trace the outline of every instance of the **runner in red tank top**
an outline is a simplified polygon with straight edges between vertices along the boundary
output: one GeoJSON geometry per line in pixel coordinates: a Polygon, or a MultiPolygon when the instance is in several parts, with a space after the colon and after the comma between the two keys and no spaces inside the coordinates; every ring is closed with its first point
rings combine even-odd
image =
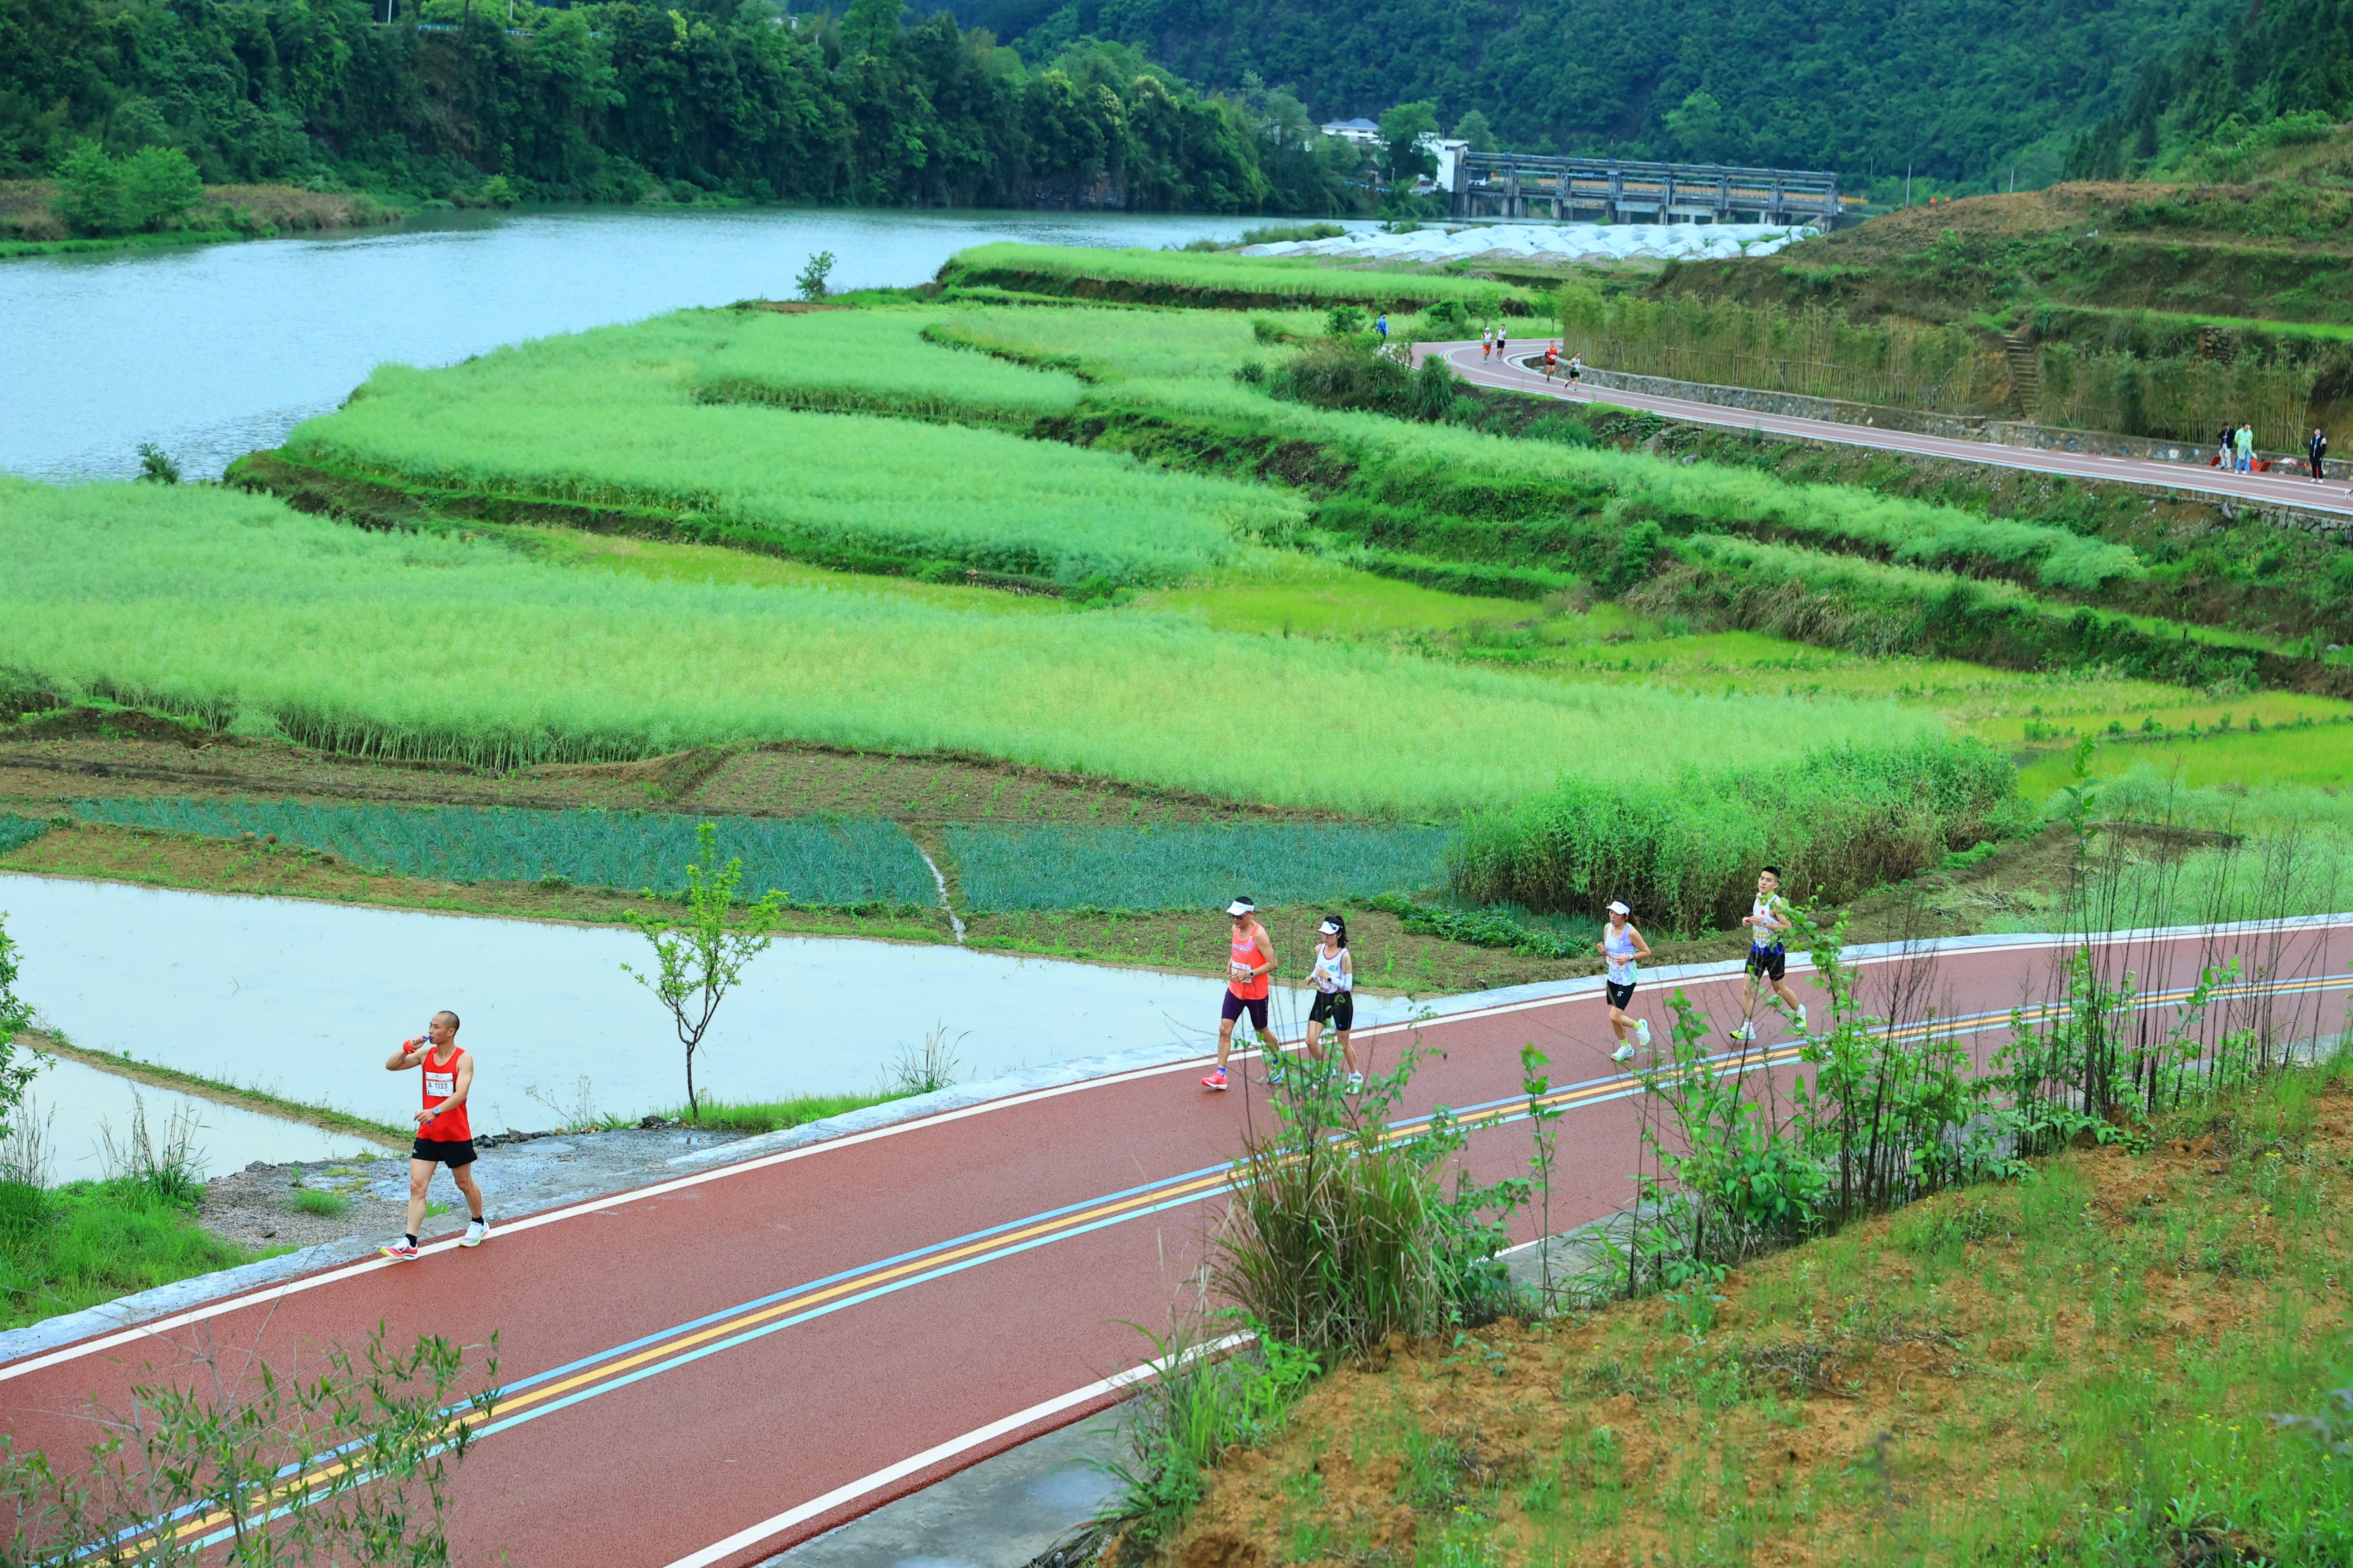
{"type": "Polygon", "coordinates": [[[418,1257],[417,1236],[426,1214],[427,1187],[435,1164],[446,1163],[469,1206],[470,1222],[460,1245],[477,1247],[488,1237],[483,1198],[470,1169],[476,1158],[466,1106],[474,1075],[473,1058],[455,1044],[459,1020],[453,1012],[436,1013],[424,1037],[406,1041],[386,1060],[386,1070],[400,1071],[423,1067],[422,1108],[415,1114],[417,1126],[410,1168],[410,1192],[405,1241],[384,1245],[382,1254],[396,1260],[411,1260],[418,1257]]]}
{"type": "Polygon", "coordinates": [[[1276,960],[1265,929],[1256,919],[1254,901],[1246,897],[1235,900],[1227,910],[1233,922],[1230,942],[1229,979],[1221,1012],[1216,1069],[1201,1081],[1206,1088],[1219,1090],[1228,1089],[1227,1066],[1235,1023],[1246,1007],[1266,1054],[1271,1077],[1279,1077],[1281,1061],[1279,1045],[1268,1027],[1270,980],[1276,960]]]}

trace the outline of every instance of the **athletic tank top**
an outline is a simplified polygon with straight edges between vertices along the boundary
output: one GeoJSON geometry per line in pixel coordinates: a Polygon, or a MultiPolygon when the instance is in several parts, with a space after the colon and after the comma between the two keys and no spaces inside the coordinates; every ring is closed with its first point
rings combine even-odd
{"type": "Polygon", "coordinates": [[[1604,928],[1603,946],[1608,961],[1608,978],[1612,983],[1621,984],[1632,984],[1636,975],[1634,930],[1630,922],[1621,929],[1604,928]]]}
{"type": "MultiPolygon", "coordinates": [[[[1752,947],[1768,951],[1782,946],[1783,933],[1768,923],[1752,926],[1752,947]]],[[[1780,900],[1778,895],[1753,900],[1752,916],[1762,918],[1774,914],[1780,900]]]]}
{"type": "MultiPolygon", "coordinates": [[[[453,1047],[447,1061],[437,1065],[438,1048],[427,1052],[423,1067],[423,1110],[431,1110],[456,1092],[458,1068],[465,1054],[462,1047],[453,1047]]],[[[451,1112],[428,1120],[420,1126],[417,1136],[433,1142],[460,1142],[471,1140],[470,1128],[466,1105],[460,1104],[451,1112]]]]}
{"type": "Polygon", "coordinates": [[[1346,961],[1347,950],[1344,948],[1327,958],[1319,943],[1314,951],[1315,958],[1310,979],[1315,989],[1325,994],[1352,991],[1353,978],[1343,967],[1346,961]]]}
{"type": "Polygon", "coordinates": [[[1271,976],[1261,973],[1246,981],[1238,977],[1248,970],[1266,965],[1270,959],[1258,936],[1261,929],[1254,924],[1243,934],[1234,936],[1230,942],[1232,968],[1229,972],[1229,989],[1233,994],[1244,1000],[1262,999],[1269,995],[1271,976]]]}

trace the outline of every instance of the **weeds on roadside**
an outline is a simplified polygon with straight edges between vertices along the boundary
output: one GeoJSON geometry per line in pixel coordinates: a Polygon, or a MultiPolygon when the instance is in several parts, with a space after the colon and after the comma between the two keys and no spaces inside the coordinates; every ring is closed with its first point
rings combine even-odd
{"type": "Polygon", "coordinates": [[[926,1033],[921,1047],[905,1046],[887,1068],[882,1092],[889,1098],[910,1097],[948,1088],[955,1082],[961,1067],[957,1048],[967,1036],[960,1035],[950,1040],[944,1022],[926,1033]]]}
{"type": "Polygon", "coordinates": [[[322,1368],[307,1380],[256,1361],[249,1372],[230,1371],[209,1343],[194,1353],[187,1380],[136,1382],[122,1406],[93,1405],[89,1414],[101,1438],[88,1450],[88,1468],[58,1475],[44,1453],[18,1454],[0,1436],[0,1561],[34,1568],[153,1568],[219,1559],[255,1568],[326,1562],[423,1568],[447,1563],[455,1472],[498,1404],[496,1335],[481,1365],[482,1391],[457,1397],[468,1372],[462,1348],[437,1336],[421,1336],[408,1352],[389,1350],[381,1323],[358,1351],[330,1345],[322,1368]]]}

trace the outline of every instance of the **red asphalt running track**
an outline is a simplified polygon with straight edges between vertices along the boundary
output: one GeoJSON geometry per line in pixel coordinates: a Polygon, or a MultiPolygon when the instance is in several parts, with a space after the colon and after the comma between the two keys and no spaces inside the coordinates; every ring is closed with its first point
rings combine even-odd
{"type": "Polygon", "coordinates": [[[1572,391],[1564,373],[1548,379],[1542,373],[1541,355],[1546,338],[1536,338],[1534,356],[1522,348],[1504,359],[1482,360],[1478,342],[1416,344],[1413,363],[1433,353],[1442,355],[1457,373],[1475,384],[1648,411],[1685,422],[2063,475],[2082,479],[2155,486],[2310,510],[2353,514],[2353,486],[2339,478],[2316,484],[2306,476],[2292,474],[2235,474],[2204,465],[2213,447],[2184,442],[2180,448],[2197,460],[2179,462],[2040,449],[1740,409],[1704,402],[1620,391],[1590,383],[1572,391]]]}
{"type": "MultiPolygon", "coordinates": [[[[1111,1404],[1106,1379],[1137,1364],[1148,1348],[1125,1321],[1160,1329],[1189,1300],[1225,1172],[1246,1126],[1267,1116],[1254,1060],[1224,1095],[1199,1088],[1204,1063],[1187,1061],[1013,1096],[661,1183],[531,1217],[495,1214],[490,1244],[463,1252],[446,1237],[417,1263],[348,1265],[1,1366],[0,1395],[16,1445],[64,1458],[91,1440],[89,1401],[120,1401],[132,1381],[189,1367],[190,1347],[211,1342],[233,1373],[256,1351],[281,1371],[315,1365],[320,1344],[358,1342],[382,1320],[396,1346],[427,1331],[478,1344],[497,1331],[506,1400],[459,1473],[454,1540],[461,1563],[523,1568],[749,1564],[975,1461],[1111,1404]]],[[[1630,1195],[1639,1106],[1606,1054],[1609,1042],[1598,981],[1358,1037],[1385,1071],[1413,1033],[1430,1052],[1399,1113],[1524,1108],[1517,1051],[1531,1041],[1547,1053],[1566,1112],[1551,1205],[1560,1227],[1615,1213],[1630,1195]]],[[[2333,1037],[2344,1018],[2353,915],[2310,921],[2110,939],[2103,963],[2137,975],[2147,1019],[2162,1027],[2203,966],[2236,957],[2244,979],[2207,1014],[2206,1036],[2255,1026],[2279,1043],[2333,1037]]],[[[2010,1009],[2051,995],[2059,939],[2021,937],[1857,953],[1865,1005],[1911,1038],[1926,1029],[1965,1039],[1980,1058],[2007,1037],[2010,1009]]],[[[1635,1001],[1663,1043],[1675,984],[1720,1021],[1737,1015],[1736,964],[1648,976],[1635,1001]]],[[[1525,1120],[1473,1131],[1465,1160],[1482,1180],[1525,1171],[1529,1147],[1525,1120]]],[[[1788,1030],[1768,1013],[1759,1026],[1767,1044],[1785,1043],[1788,1030]]],[[[1810,993],[1810,966],[1793,956],[1790,979],[1810,993]]],[[[1203,982],[1204,1019],[1219,992],[1203,982]]]]}

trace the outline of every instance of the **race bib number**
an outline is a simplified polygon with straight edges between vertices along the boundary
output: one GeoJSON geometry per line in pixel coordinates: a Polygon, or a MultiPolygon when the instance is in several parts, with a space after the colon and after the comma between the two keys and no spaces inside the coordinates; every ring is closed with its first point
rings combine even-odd
{"type": "Polygon", "coordinates": [[[455,1092],[455,1071],[435,1072],[428,1070],[425,1076],[425,1089],[427,1094],[446,1097],[455,1092]]]}

